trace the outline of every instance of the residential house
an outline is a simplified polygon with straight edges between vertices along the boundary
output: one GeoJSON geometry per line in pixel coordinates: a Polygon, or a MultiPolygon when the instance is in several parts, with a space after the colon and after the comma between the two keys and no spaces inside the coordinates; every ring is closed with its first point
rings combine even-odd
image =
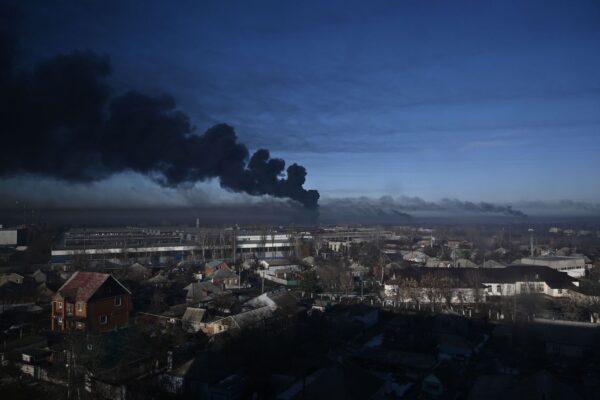
{"type": "Polygon", "coordinates": [[[521,294],[544,294],[553,297],[574,297],[578,296],[578,280],[564,273],[545,266],[523,265],[511,265],[504,268],[482,270],[481,282],[487,287],[485,292],[487,296],[509,296],[521,294]]]}
{"type": "Polygon", "coordinates": [[[528,265],[510,265],[505,268],[451,268],[445,269],[435,268],[418,270],[418,274],[410,277],[418,282],[417,288],[402,288],[397,282],[389,281],[384,286],[384,295],[387,299],[404,302],[412,302],[417,300],[421,303],[449,301],[454,304],[463,304],[477,301],[485,301],[488,296],[510,296],[522,294],[540,294],[555,297],[567,297],[580,301],[591,299],[583,290],[578,287],[579,281],[565,273],[557,271],[549,267],[528,265]],[[433,279],[422,280],[423,276],[428,276],[433,279]],[[479,286],[476,290],[474,285],[479,286]]]}
{"type": "Polygon", "coordinates": [[[210,351],[204,351],[199,353],[193,358],[174,363],[172,357],[169,362],[169,366],[167,371],[159,376],[159,382],[163,389],[170,393],[177,395],[182,395],[186,398],[221,399],[241,399],[241,390],[240,381],[232,376],[231,369],[226,361],[220,354],[210,351]]]}
{"type": "Polygon", "coordinates": [[[152,276],[150,269],[144,266],[139,263],[135,263],[126,268],[124,278],[130,281],[139,282],[144,281],[148,279],[152,276]]]}
{"type": "Polygon", "coordinates": [[[298,313],[302,308],[298,306],[298,300],[290,293],[284,290],[278,290],[260,295],[244,303],[244,311],[240,313],[205,323],[199,324],[201,330],[206,334],[210,336],[222,333],[226,331],[232,331],[273,326],[272,323],[278,319],[291,317],[298,313]]]}
{"type": "Polygon", "coordinates": [[[161,271],[154,276],[148,279],[144,282],[143,283],[148,286],[152,286],[158,288],[164,287],[170,285],[170,282],[166,274],[161,271]]]}
{"type": "Polygon", "coordinates": [[[233,271],[228,268],[230,267],[224,267],[217,270],[210,276],[210,280],[214,285],[221,286],[227,289],[232,288],[240,288],[240,276],[233,271]]]}
{"type": "Polygon", "coordinates": [[[369,268],[357,262],[352,262],[350,266],[349,267],[352,273],[353,277],[363,278],[365,276],[370,272],[369,268]]]}
{"type": "Polygon", "coordinates": [[[506,267],[506,265],[495,260],[487,260],[483,263],[482,267],[485,268],[502,268],[506,267]]]}
{"type": "Polygon", "coordinates": [[[38,268],[35,272],[30,275],[36,282],[36,283],[41,284],[46,282],[47,280],[47,274],[42,271],[39,269],[38,268]]]}
{"type": "Polygon", "coordinates": [[[16,273],[6,273],[8,274],[4,274],[0,275],[0,286],[10,282],[13,283],[18,284],[22,284],[25,278],[24,276],[16,273]]]}
{"type": "Polygon", "coordinates": [[[456,267],[463,268],[475,268],[479,267],[475,263],[468,259],[462,258],[458,258],[455,263],[456,267]]]}
{"type": "Polygon", "coordinates": [[[461,249],[471,248],[473,247],[473,243],[469,241],[463,240],[447,240],[446,243],[446,247],[450,248],[451,249],[456,249],[463,248],[461,249]]]}
{"type": "Polygon", "coordinates": [[[267,325],[268,321],[274,317],[275,308],[270,306],[265,306],[247,311],[237,314],[201,324],[200,327],[205,334],[209,336],[220,334],[227,331],[233,331],[263,327],[267,325]]]}
{"type": "Polygon", "coordinates": [[[419,251],[411,251],[404,255],[403,258],[406,262],[407,261],[415,263],[425,264],[427,261],[429,257],[424,253],[419,251]]]}
{"type": "Polygon", "coordinates": [[[35,282],[33,279],[26,279],[21,283],[16,283],[8,280],[4,285],[0,286],[0,314],[6,310],[34,304],[38,300],[39,296],[35,282]]]}
{"type": "Polygon", "coordinates": [[[131,292],[111,275],[93,272],[86,272],[76,271],[58,290],[52,299],[51,314],[51,327],[53,331],[69,331],[74,330],[104,332],[127,326],[129,322],[129,312],[131,307],[130,298],[131,292]]]}
{"type": "Polygon", "coordinates": [[[452,266],[452,263],[449,261],[443,261],[438,258],[434,257],[430,257],[425,264],[425,267],[432,268],[447,268],[452,266]]]}
{"type": "Polygon", "coordinates": [[[327,248],[332,251],[337,252],[341,252],[346,250],[350,245],[350,243],[345,241],[328,241],[327,244],[327,248]]]}
{"type": "Polygon", "coordinates": [[[503,247],[500,247],[495,250],[494,251],[495,254],[502,256],[507,255],[509,251],[503,247]]]}
{"type": "Polygon", "coordinates": [[[204,324],[204,320],[206,312],[206,309],[193,307],[187,307],[182,317],[182,322],[185,328],[189,329],[190,331],[197,332],[201,330],[204,324]]]}
{"type": "Polygon", "coordinates": [[[186,301],[189,303],[200,302],[208,300],[215,296],[219,295],[223,293],[223,289],[219,286],[209,281],[203,282],[194,282],[183,288],[186,292],[186,301]]]}
{"type": "Polygon", "coordinates": [[[520,261],[521,264],[545,266],[567,273],[571,276],[577,278],[585,276],[586,271],[589,267],[586,263],[586,258],[582,255],[576,256],[572,255],[570,256],[553,256],[531,257],[522,258],[520,261]]]}
{"type": "Polygon", "coordinates": [[[298,299],[290,292],[283,289],[268,292],[249,300],[244,305],[244,307],[258,308],[268,306],[278,310],[288,315],[296,314],[301,309],[298,305],[298,299]]]}
{"type": "Polygon", "coordinates": [[[280,259],[278,260],[271,260],[267,261],[263,260],[259,263],[262,269],[257,270],[258,275],[263,278],[285,286],[298,286],[299,284],[298,273],[301,269],[299,265],[290,262],[284,259],[280,259]]]}
{"type": "Polygon", "coordinates": [[[207,262],[204,267],[204,276],[207,277],[211,277],[217,270],[227,268],[225,269],[229,269],[229,267],[226,262],[219,260],[212,260],[214,261],[207,262]]]}

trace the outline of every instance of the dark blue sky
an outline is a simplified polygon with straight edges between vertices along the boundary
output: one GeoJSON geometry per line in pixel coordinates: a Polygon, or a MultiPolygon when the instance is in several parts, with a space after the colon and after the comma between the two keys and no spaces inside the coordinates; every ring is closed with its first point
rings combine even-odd
{"type": "MultiPolygon", "coordinates": [[[[23,12],[22,54],[30,62],[74,49],[90,49],[111,56],[114,86],[119,90],[137,89],[152,93],[170,92],[201,132],[217,122],[231,123],[250,148],[268,147],[275,155],[308,167],[307,187],[320,190],[323,197],[406,195],[434,200],[446,197],[499,202],[566,199],[600,201],[600,38],[600,1],[492,1],[290,2],[286,1],[178,2],[150,1],[128,2],[30,2],[23,12]]],[[[105,184],[117,187],[154,187],[128,174],[105,184]]],[[[199,184],[199,189],[216,190],[214,184],[199,184]]]]}

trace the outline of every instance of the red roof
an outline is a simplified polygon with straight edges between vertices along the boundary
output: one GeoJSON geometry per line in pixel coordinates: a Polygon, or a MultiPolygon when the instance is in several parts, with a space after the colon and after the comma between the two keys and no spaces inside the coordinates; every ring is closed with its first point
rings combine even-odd
{"type": "Polygon", "coordinates": [[[62,297],[72,299],[76,301],[88,301],[110,276],[109,274],[98,273],[94,272],[84,272],[76,271],[57,291],[62,297]]]}

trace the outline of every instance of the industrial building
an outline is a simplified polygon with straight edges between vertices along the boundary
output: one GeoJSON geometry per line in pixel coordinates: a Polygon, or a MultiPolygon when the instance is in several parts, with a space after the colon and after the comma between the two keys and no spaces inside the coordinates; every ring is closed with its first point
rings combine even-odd
{"type": "Polygon", "coordinates": [[[572,277],[578,278],[585,276],[585,272],[588,266],[584,257],[582,256],[540,256],[538,257],[527,257],[520,260],[520,264],[528,265],[547,266],[558,271],[565,272],[572,277]]]}
{"type": "Polygon", "coordinates": [[[22,250],[26,249],[27,239],[27,230],[24,228],[6,228],[0,225],[0,247],[11,247],[19,249],[17,250],[22,250]]]}
{"type": "Polygon", "coordinates": [[[91,262],[109,262],[119,264],[126,264],[134,262],[142,262],[154,265],[159,265],[186,260],[203,261],[216,258],[222,259],[245,258],[270,258],[285,257],[293,252],[298,241],[311,238],[309,234],[283,233],[273,231],[253,232],[234,229],[170,228],[159,228],[118,227],[116,228],[82,229],[72,229],[64,233],[52,249],[51,258],[53,264],[69,264],[79,257],[91,262]]]}

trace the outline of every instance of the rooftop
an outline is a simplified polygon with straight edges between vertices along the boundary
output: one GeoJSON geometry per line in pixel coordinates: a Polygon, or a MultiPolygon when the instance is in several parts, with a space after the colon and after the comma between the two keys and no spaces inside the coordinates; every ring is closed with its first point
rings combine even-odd
{"type": "Polygon", "coordinates": [[[93,272],[85,272],[77,271],[59,288],[60,289],[56,292],[64,298],[68,298],[77,301],[88,301],[96,292],[108,279],[112,279],[116,282],[128,292],[130,291],[119,283],[115,278],[108,274],[93,272]]]}

